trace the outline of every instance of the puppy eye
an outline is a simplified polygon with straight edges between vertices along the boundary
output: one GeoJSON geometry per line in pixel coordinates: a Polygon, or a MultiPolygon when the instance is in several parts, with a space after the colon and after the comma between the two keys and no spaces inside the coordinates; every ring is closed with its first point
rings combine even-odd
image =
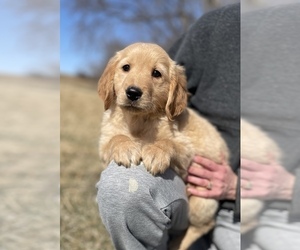
{"type": "Polygon", "coordinates": [[[157,70],[153,70],[152,75],[153,77],[158,78],[162,76],[160,72],[157,70]]]}
{"type": "Polygon", "coordinates": [[[127,72],[128,71],[130,70],[130,66],[131,65],[127,64],[123,66],[122,69],[127,72]]]}

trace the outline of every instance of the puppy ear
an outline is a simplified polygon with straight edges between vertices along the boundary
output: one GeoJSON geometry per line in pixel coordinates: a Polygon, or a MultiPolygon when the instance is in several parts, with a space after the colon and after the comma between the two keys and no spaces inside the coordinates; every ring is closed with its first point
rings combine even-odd
{"type": "Polygon", "coordinates": [[[118,55],[116,55],[110,59],[103,73],[98,82],[98,93],[100,97],[104,102],[105,111],[106,110],[110,107],[114,99],[114,94],[115,96],[114,89],[113,79],[114,79],[116,65],[118,61],[118,59],[117,61],[118,55]]]}
{"type": "Polygon", "coordinates": [[[187,100],[188,94],[186,87],[186,79],[184,67],[177,65],[174,64],[172,68],[171,75],[170,81],[171,79],[167,103],[166,106],[166,113],[169,120],[173,120],[173,118],[181,114],[187,106],[187,100]]]}

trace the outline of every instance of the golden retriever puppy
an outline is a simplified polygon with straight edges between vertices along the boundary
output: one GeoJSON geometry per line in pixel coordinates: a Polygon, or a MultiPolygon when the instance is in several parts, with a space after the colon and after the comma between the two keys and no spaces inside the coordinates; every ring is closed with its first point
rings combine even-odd
{"type": "MultiPolygon", "coordinates": [[[[113,160],[117,163],[126,167],[143,163],[146,169],[154,175],[162,173],[169,167],[173,168],[183,179],[186,175],[188,167],[194,154],[200,155],[219,163],[223,161],[228,161],[229,154],[226,144],[215,128],[206,120],[187,107],[187,97],[186,80],[184,68],[175,64],[164,50],[156,44],[137,43],[131,45],[120,51],[110,60],[99,81],[98,86],[99,95],[104,100],[105,112],[103,117],[100,144],[100,155],[106,165],[113,160]]],[[[186,249],[198,238],[209,231],[214,225],[214,217],[219,203],[212,199],[207,199],[191,196],[189,200],[190,210],[189,214],[190,226],[177,249],[186,249]]]]}
{"type": "MultiPolygon", "coordinates": [[[[241,157],[250,160],[260,163],[265,164],[269,164],[272,156],[272,160],[279,163],[280,161],[281,153],[279,148],[277,145],[266,133],[256,126],[243,119],[241,121],[241,157]]],[[[260,212],[264,207],[264,203],[262,200],[254,199],[247,199],[243,198],[241,201],[241,233],[245,233],[256,227],[258,221],[258,217],[260,212]]]]}

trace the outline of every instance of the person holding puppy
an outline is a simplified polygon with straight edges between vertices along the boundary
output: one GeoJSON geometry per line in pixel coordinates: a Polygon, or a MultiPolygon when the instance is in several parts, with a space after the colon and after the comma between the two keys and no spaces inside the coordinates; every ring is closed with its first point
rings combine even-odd
{"type": "MultiPolygon", "coordinates": [[[[196,155],[191,164],[186,182],[207,188],[200,192],[192,188],[187,191],[192,195],[220,200],[220,208],[218,212],[216,226],[213,232],[200,239],[192,248],[200,244],[203,249],[235,250],[240,248],[239,219],[239,201],[238,174],[240,154],[239,136],[240,106],[239,100],[240,90],[240,18],[240,8],[238,4],[228,6],[204,15],[190,28],[189,32],[180,38],[171,49],[169,53],[174,60],[185,67],[188,84],[188,89],[192,96],[190,100],[190,107],[197,111],[217,127],[225,140],[230,150],[230,166],[224,163],[218,164],[196,155]]],[[[130,168],[121,167],[113,162],[102,172],[100,180],[97,184],[98,191],[97,198],[101,218],[112,239],[115,249],[159,249],[163,250],[167,249],[170,235],[180,235],[188,227],[188,204],[185,183],[176,174],[173,170],[169,169],[164,173],[154,177],[141,165],[130,168]]]]}

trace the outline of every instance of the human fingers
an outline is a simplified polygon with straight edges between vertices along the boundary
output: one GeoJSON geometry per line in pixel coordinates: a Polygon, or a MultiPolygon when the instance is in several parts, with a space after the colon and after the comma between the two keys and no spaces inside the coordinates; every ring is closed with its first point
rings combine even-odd
{"type": "Polygon", "coordinates": [[[256,179],[252,180],[246,179],[241,179],[240,181],[240,185],[241,197],[244,198],[251,198],[262,199],[266,200],[271,198],[273,194],[273,190],[274,186],[273,184],[262,179],[256,179]]]}
{"type": "Polygon", "coordinates": [[[189,175],[193,175],[199,177],[210,180],[211,179],[213,178],[213,174],[212,172],[201,167],[199,167],[192,165],[188,170],[189,175]]]}
{"type": "Polygon", "coordinates": [[[246,190],[252,190],[253,186],[253,184],[251,180],[247,179],[240,179],[240,185],[241,189],[246,190]]]}
{"type": "Polygon", "coordinates": [[[208,191],[196,189],[196,188],[189,187],[187,190],[188,194],[191,195],[192,195],[203,198],[210,198],[210,195],[208,191]]]}
{"type": "Polygon", "coordinates": [[[251,180],[255,180],[255,179],[259,178],[258,175],[258,173],[253,171],[250,171],[246,169],[240,169],[240,173],[241,179],[251,180]]]}
{"type": "Polygon", "coordinates": [[[253,185],[251,189],[249,189],[241,188],[241,193],[240,191],[241,197],[242,198],[252,198],[266,200],[271,199],[272,192],[269,190],[265,188],[261,187],[253,187],[253,185]]]}
{"type": "Polygon", "coordinates": [[[188,193],[195,196],[203,198],[211,198],[218,199],[216,200],[222,199],[222,191],[220,189],[212,187],[214,188],[210,189],[199,189],[191,187],[190,186],[187,190],[188,193]]]}
{"type": "Polygon", "coordinates": [[[213,161],[209,159],[202,157],[198,155],[196,155],[193,159],[194,162],[211,171],[217,171],[219,167],[219,165],[213,161]]]}
{"type": "Polygon", "coordinates": [[[246,169],[250,171],[263,171],[266,167],[266,165],[265,164],[261,164],[254,161],[249,160],[244,158],[241,158],[241,169],[246,169]]]}
{"type": "Polygon", "coordinates": [[[197,177],[192,175],[188,175],[187,178],[187,182],[194,185],[206,188],[211,189],[211,185],[212,185],[210,180],[197,177]]]}

